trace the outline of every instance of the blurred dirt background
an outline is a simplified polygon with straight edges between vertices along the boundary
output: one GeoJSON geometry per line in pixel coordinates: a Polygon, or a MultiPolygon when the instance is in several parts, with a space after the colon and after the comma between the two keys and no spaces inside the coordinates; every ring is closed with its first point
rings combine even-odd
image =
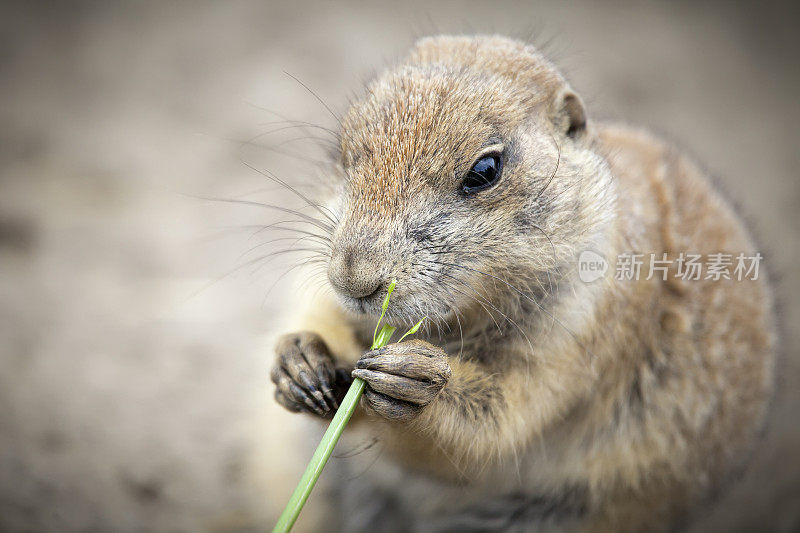
{"type": "Polygon", "coordinates": [[[254,491],[247,457],[263,441],[282,442],[297,423],[269,407],[270,332],[300,290],[279,276],[292,262],[255,263],[210,284],[253,255],[241,255],[265,239],[244,226],[279,220],[267,211],[198,199],[206,195],[293,203],[243,161],[313,188],[313,172],[287,152],[308,156],[319,152],[300,130],[279,130],[258,140],[266,149],[243,144],[248,138],[280,128],[284,116],[332,127],[335,123],[315,98],[283,71],[299,78],[338,112],[377,68],[402,55],[417,36],[439,32],[498,32],[538,42],[563,67],[595,118],[620,119],[652,128],[697,155],[749,216],[775,279],[785,333],[778,392],[766,436],[747,473],[717,506],[705,512],[695,531],[800,531],[800,323],[798,234],[800,199],[798,19],[792,9],[778,4],[586,2],[401,2],[380,4],[233,2],[24,2],[0,6],[0,531],[170,531],[248,529],[254,517],[282,504],[304,454],[296,458],[265,448],[265,462],[284,483],[254,491]]]}

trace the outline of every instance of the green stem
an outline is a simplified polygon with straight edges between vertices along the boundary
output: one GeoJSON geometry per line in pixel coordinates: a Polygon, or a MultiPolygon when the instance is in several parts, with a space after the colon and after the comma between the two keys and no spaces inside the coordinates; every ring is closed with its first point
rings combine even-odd
{"type": "Polygon", "coordinates": [[[365,382],[361,379],[355,377],[334,417],[310,461],[303,475],[273,530],[273,533],[285,533],[291,530],[341,435],[356,407],[365,387],[365,382]]]}
{"type": "MultiPolygon", "coordinates": [[[[341,403],[299,482],[273,530],[273,533],[286,533],[291,530],[335,447],[344,429],[356,408],[364,390],[365,382],[361,379],[355,377],[352,383],[341,403]]],[[[378,329],[387,309],[390,297],[395,286],[394,279],[389,286],[382,308],[382,312],[375,329],[371,350],[381,348],[388,344],[396,328],[385,324],[378,332],[378,329]]],[[[401,337],[401,340],[407,336],[416,333],[424,320],[423,318],[401,337]]]]}

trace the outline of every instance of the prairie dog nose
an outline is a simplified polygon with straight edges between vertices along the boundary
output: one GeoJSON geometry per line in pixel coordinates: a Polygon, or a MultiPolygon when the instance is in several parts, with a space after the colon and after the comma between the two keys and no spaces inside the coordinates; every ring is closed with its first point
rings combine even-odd
{"type": "Polygon", "coordinates": [[[339,250],[334,250],[329,264],[328,275],[330,282],[338,292],[353,298],[361,298],[372,295],[380,289],[383,281],[379,265],[373,258],[374,254],[365,249],[349,246],[339,250]]]}

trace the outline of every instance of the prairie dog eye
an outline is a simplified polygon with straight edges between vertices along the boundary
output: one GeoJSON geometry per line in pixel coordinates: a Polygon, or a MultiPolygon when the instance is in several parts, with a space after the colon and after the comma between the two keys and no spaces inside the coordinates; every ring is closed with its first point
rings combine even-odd
{"type": "Polygon", "coordinates": [[[502,162],[500,154],[495,153],[486,155],[480,158],[473,166],[467,174],[461,185],[462,190],[464,194],[470,195],[486,189],[492,186],[499,180],[502,169],[502,162]]]}

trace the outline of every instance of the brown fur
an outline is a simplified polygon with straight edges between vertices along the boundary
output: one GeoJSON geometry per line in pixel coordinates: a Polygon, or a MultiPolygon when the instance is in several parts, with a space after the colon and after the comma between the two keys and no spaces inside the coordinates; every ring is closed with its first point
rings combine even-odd
{"type": "MultiPolygon", "coordinates": [[[[347,369],[371,367],[367,398],[348,433],[356,439],[377,435],[384,451],[359,481],[388,496],[404,518],[399,530],[475,529],[608,531],[669,529],[680,523],[742,463],[759,430],[771,389],[774,340],[770,293],[762,275],[758,281],[614,280],[613,260],[620,252],[666,253],[674,260],[680,252],[754,252],[754,247],[740,221],[694,164],[659,140],[629,127],[587,123],[583,105],[554,67],[528,45],[499,37],[439,37],[421,40],[404,63],[378,77],[342,121],[339,169],[344,178],[329,205],[337,219],[328,274],[339,296],[312,303],[323,348],[296,361],[317,360],[347,369]],[[387,321],[407,326],[423,315],[431,316],[430,329],[419,336],[430,343],[396,345],[381,353],[364,356],[387,281],[398,279],[387,321]],[[498,185],[469,198],[458,194],[458,183],[483,150],[500,144],[507,162],[498,185]],[[576,272],[576,255],[589,248],[611,260],[611,272],[592,284],[581,283],[576,272]]],[[[299,374],[290,361],[285,372],[299,374]]],[[[384,523],[398,525],[389,513],[384,523]]]]}

